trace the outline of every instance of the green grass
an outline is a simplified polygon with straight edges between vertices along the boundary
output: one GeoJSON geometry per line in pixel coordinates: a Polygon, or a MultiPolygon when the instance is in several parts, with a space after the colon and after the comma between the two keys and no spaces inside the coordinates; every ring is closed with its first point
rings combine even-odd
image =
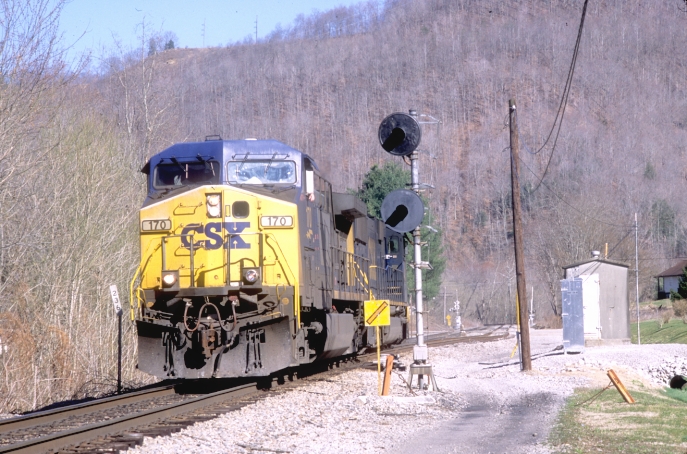
{"type": "Polygon", "coordinates": [[[568,401],[550,435],[549,441],[554,453],[607,453],[628,454],[683,453],[687,452],[687,427],[684,423],[687,418],[687,391],[677,390],[658,391],[660,390],[629,391],[637,403],[633,404],[626,404],[615,388],[611,387],[591,402],[583,403],[598,393],[601,389],[588,389],[576,390],[574,395],[568,401]]]}
{"type": "Polygon", "coordinates": [[[656,308],[660,306],[664,308],[672,308],[672,303],[671,301],[668,297],[667,299],[659,300],[649,300],[641,302],[640,303],[640,308],[656,308]]]}
{"type": "MultiPolygon", "coordinates": [[[[577,389],[573,396],[568,399],[549,438],[549,442],[554,452],[583,454],[601,452],[615,454],[687,453],[687,408],[687,391],[668,389],[661,391],[647,389],[637,382],[632,382],[643,389],[629,391],[635,400],[636,404],[627,404],[613,386],[594,399],[590,401],[601,389],[577,389]]],[[[658,320],[640,322],[642,344],[687,343],[687,325],[680,319],[674,318],[661,326],[658,320]]],[[[637,342],[637,323],[632,323],[631,330],[633,343],[637,342]]],[[[670,308],[670,300],[658,302],[670,308]]]]}
{"type": "MultiPolygon", "coordinates": [[[[643,321],[640,325],[641,340],[642,344],[677,343],[687,343],[687,325],[681,319],[673,319],[668,323],[664,324],[661,329],[658,320],[643,321]]],[[[637,323],[632,323],[630,328],[632,337],[632,343],[637,343],[637,323]]]]}

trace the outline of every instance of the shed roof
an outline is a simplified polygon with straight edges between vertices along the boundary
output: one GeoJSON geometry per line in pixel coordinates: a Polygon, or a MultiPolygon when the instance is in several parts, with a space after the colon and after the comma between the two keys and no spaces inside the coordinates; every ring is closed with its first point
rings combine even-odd
{"type": "Polygon", "coordinates": [[[655,276],[658,277],[664,277],[683,276],[683,270],[687,265],[687,260],[684,260],[655,276]]]}
{"type": "Polygon", "coordinates": [[[568,265],[562,267],[563,270],[576,267],[586,264],[594,262],[598,262],[620,267],[629,268],[629,265],[625,263],[599,258],[593,258],[568,265]]]}

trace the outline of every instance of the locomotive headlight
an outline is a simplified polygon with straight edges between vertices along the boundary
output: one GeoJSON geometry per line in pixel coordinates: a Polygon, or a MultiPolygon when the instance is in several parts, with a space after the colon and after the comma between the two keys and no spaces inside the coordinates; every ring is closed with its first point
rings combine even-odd
{"type": "Polygon", "coordinates": [[[162,284],[163,289],[174,289],[178,288],[178,271],[163,271],[161,276],[162,284]]]}
{"type": "Polygon", "coordinates": [[[219,218],[221,215],[221,198],[220,194],[207,194],[206,197],[206,201],[207,211],[208,217],[213,218],[219,218]]]}
{"type": "Polygon", "coordinates": [[[259,279],[260,275],[258,269],[254,268],[246,268],[243,272],[243,277],[246,283],[251,284],[256,283],[259,279]]]}

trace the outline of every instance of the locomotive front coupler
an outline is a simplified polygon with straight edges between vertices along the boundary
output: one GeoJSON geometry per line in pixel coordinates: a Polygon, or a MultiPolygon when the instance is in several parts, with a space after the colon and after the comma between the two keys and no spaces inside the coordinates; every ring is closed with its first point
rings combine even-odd
{"type": "Polygon", "coordinates": [[[321,334],[324,329],[323,324],[317,321],[313,321],[303,327],[307,330],[309,331],[313,331],[314,334],[321,334]]]}

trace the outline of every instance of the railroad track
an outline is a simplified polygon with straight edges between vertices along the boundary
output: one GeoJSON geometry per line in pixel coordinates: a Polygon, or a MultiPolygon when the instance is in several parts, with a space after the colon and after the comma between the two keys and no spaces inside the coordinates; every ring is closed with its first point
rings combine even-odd
{"type": "MultiPolygon", "coordinates": [[[[507,338],[509,335],[508,325],[499,325],[494,327],[489,327],[484,333],[468,335],[449,331],[428,336],[425,343],[429,346],[437,346],[464,343],[485,342],[495,341],[507,338]]],[[[405,340],[410,342],[409,349],[415,344],[415,338],[405,340]]],[[[467,332],[473,332],[476,330],[470,330],[467,332]]]]}
{"type": "MultiPolygon", "coordinates": [[[[73,453],[98,452],[117,452],[142,443],[144,437],[166,435],[180,430],[196,422],[208,420],[235,410],[269,395],[252,383],[237,385],[207,394],[180,393],[181,385],[169,385],[40,412],[0,421],[0,454],[7,453],[17,454],[54,452],[73,453]]],[[[374,358],[374,353],[332,361],[328,364],[322,363],[273,378],[282,384],[288,384],[281,390],[300,385],[290,381],[295,375],[306,376],[330,371],[336,373],[360,367],[363,361],[374,358]]],[[[449,332],[445,335],[435,335],[427,339],[427,345],[434,346],[475,342],[487,342],[506,338],[509,332],[495,334],[497,328],[486,333],[472,336],[462,336],[449,332]]],[[[385,349],[385,353],[398,353],[412,349],[414,342],[385,349]]]]}
{"type": "Polygon", "coordinates": [[[210,419],[240,407],[239,401],[244,398],[257,397],[258,391],[254,383],[239,386],[200,396],[178,395],[173,385],[94,401],[0,421],[0,453],[91,452],[115,452],[142,443],[144,436],[154,436],[172,433],[196,422],[210,419]]]}

